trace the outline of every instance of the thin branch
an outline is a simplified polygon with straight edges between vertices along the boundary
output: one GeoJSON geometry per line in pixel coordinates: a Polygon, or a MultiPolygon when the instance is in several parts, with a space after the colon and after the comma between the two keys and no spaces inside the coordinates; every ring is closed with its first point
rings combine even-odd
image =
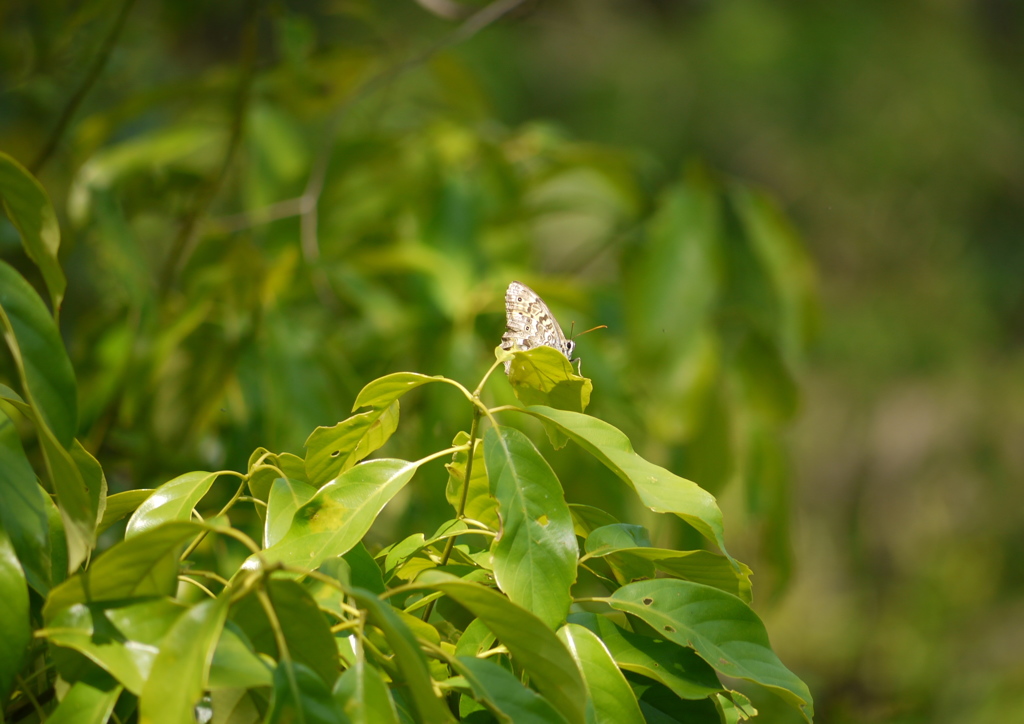
{"type": "Polygon", "coordinates": [[[29,168],[36,175],[54,153],[73,116],[100,76],[121,33],[135,0],[124,0],[117,17],[109,33],[81,84],[65,106],[46,144],[29,168]]]}
{"type": "Polygon", "coordinates": [[[249,0],[248,13],[242,35],[241,62],[242,68],[232,118],[229,139],[218,171],[211,177],[197,196],[193,207],[184,219],[162,268],[159,288],[161,297],[165,296],[195,250],[199,240],[199,223],[208,210],[221,186],[231,165],[243,134],[246,111],[248,107],[254,73],[258,44],[258,25],[260,0],[249,0]]]}

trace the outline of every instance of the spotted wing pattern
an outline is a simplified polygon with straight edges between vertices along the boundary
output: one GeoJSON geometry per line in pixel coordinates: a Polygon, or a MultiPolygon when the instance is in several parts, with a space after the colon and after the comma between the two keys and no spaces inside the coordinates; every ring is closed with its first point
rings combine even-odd
{"type": "MultiPolygon", "coordinates": [[[[550,346],[562,352],[571,361],[575,342],[566,338],[556,319],[542,299],[530,288],[520,282],[512,281],[507,289],[505,297],[507,330],[502,338],[501,347],[506,350],[518,349],[526,350],[541,346],[550,346]]],[[[510,372],[510,362],[505,362],[506,375],[510,372]]]]}

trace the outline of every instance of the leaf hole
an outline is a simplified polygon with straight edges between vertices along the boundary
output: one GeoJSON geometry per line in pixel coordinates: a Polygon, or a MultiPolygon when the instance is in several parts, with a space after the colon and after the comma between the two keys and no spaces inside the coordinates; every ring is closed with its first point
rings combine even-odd
{"type": "Polygon", "coordinates": [[[648,606],[652,605],[653,602],[653,598],[649,597],[644,597],[646,598],[642,599],[643,604],[648,606]]]}
{"type": "Polygon", "coordinates": [[[330,457],[334,458],[339,456],[341,454],[341,450],[336,450],[330,453],[330,457]]]}
{"type": "Polygon", "coordinates": [[[669,625],[664,625],[663,630],[669,633],[674,633],[677,631],[676,630],[673,626],[669,625]]]}

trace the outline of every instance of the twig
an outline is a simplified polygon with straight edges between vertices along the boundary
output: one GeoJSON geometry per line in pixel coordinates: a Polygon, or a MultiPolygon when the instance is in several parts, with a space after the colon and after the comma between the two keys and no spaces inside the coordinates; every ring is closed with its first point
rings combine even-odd
{"type": "MultiPolygon", "coordinates": [[[[330,162],[330,153],[343,120],[354,105],[409,71],[422,65],[442,50],[466,41],[522,4],[526,0],[498,0],[469,17],[447,36],[414,56],[383,71],[367,80],[339,104],[328,119],[303,192],[300,196],[278,202],[254,211],[223,217],[213,222],[223,224],[227,231],[234,231],[294,216],[300,216],[300,245],[305,263],[315,273],[320,256],[318,236],[318,206],[323,190],[330,162]]],[[[325,277],[313,276],[322,299],[327,288],[325,277]]]]}
{"type": "Polygon", "coordinates": [[[53,154],[75,113],[101,74],[124,26],[130,11],[136,0],[125,0],[109,33],[81,84],[65,106],[46,144],[29,168],[36,175],[53,154]]]}
{"type": "Polygon", "coordinates": [[[159,289],[160,298],[164,297],[196,248],[199,238],[199,223],[208,210],[221,186],[234,157],[243,135],[245,115],[251,90],[258,44],[257,37],[260,0],[249,0],[248,13],[242,36],[242,71],[236,98],[229,137],[220,167],[197,196],[195,204],[183,221],[162,268],[159,289]]]}

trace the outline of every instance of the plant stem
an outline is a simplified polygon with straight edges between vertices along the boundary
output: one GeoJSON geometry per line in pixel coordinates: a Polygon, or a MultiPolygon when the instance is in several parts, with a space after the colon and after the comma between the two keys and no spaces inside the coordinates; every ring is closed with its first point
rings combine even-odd
{"type": "MultiPolygon", "coordinates": [[[[471,478],[474,461],[475,446],[481,414],[481,407],[474,405],[473,415],[468,446],[468,455],[459,505],[456,518],[460,519],[464,516],[468,497],[468,490],[471,478]]],[[[456,536],[451,536],[446,542],[442,555],[439,567],[447,565],[455,544],[456,536]]],[[[431,601],[424,610],[423,622],[427,622],[432,612],[434,601],[431,601]]]]}

